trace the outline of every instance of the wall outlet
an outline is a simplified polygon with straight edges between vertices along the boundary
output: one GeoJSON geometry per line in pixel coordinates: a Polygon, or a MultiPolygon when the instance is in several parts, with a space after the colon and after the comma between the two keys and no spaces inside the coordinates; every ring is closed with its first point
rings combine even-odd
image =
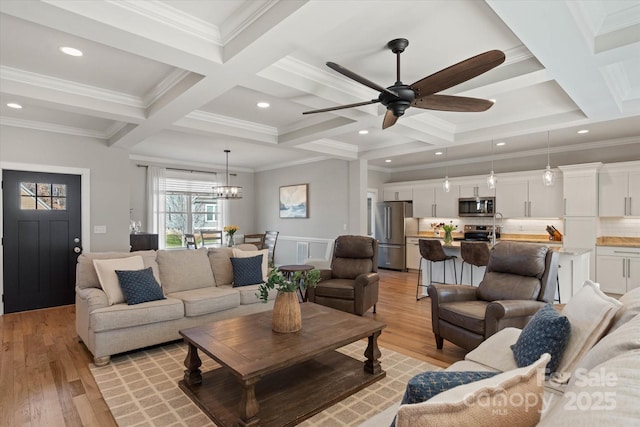
{"type": "Polygon", "coordinates": [[[94,234],[106,234],[107,232],[107,226],[105,225],[97,225],[95,226],[94,227],[94,234]]]}

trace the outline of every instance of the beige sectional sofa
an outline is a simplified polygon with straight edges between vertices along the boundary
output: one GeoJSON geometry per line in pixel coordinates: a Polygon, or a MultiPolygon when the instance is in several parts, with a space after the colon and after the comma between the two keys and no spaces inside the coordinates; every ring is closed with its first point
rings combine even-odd
{"type": "MultiPolygon", "coordinates": [[[[597,290],[597,284],[588,281],[582,290],[565,307],[565,312],[571,323],[571,335],[557,370],[565,375],[553,375],[540,383],[541,409],[534,423],[541,427],[577,426],[586,427],[615,426],[638,426],[640,422],[640,315],[640,287],[628,292],[617,301],[610,299],[597,290]]],[[[487,398],[496,390],[488,391],[498,380],[522,369],[517,366],[511,347],[519,338],[521,329],[507,328],[492,336],[466,355],[464,360],[452,364],[446,371],[491,371],[500,373],[491,378],[456,387],[436,395],[425,402],[408,405],[395,404],[363,423],[360,427],[388,426],[397,415],[396,425],[412,427],[442,425],[443,419],[452,425],[530,425],[522,420],[514,422],[508,418],[533,400],[530,395],[511,395],[503,400],[487,398]],[[485,397],[485,407],[472,406],[470,396],[478,392],[485,397]],[[459,405],[455,399],[462,399],[459,405]]]]}
{"type": "MultiPolygon", "coordinates": [[[[79,336],[93,356],[96,365],[108,364],[111,355],[179,339],[178,330],[214,321],[272,309],[275,292],[270,295],[270,300],[265,304],[255,296],[259,285],[233,287],[233,270],[231,262],[232,248],[201,248],[197,250],[175,250],[141,251],[130,253],[111,252],[99,253],[86,253],[79,256],[76,275],[76,329],[79,336]],[[155,278],[161,286],[165,299],[132,305],[125,303],[109,304],[109,298],[101,286],[93,261],[127,258],[141,255],[145,268],[151,267],[155,278]]],[[[254,245],[244,244],[235,247],[244,251],[258,251],[254,245]]]]}

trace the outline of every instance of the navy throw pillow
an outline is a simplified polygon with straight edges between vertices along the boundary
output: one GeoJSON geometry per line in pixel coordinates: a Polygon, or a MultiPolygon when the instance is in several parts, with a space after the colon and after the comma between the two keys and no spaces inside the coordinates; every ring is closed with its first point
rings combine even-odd
{"type": "Polygon", "coordinates": [[[547,353],[551,354],[551,359],[547,367],[547,373],[554,373],[561,359],[570,337],[571,327],[569,320],[566,316],[562,316],[555,310],[551,304],[545,304],[531,319],[522,331],[516,343],[511,346],[516,362],[519,367],[527,366],[538,360],[542,354],[547,353]]]}
{"type": "Polygon", "coordinates": [[[233,281],[233,287],[238,287],[264,283],[262,272],[262,263],[263,255],[261,254],[256,256],[244,258],[232,257],[230,259],[232,264],[234,280],[233,281]]]}
{"type": "Polygon", "coordinates": [[[152,301],[165,299],[161,288],[154,276],[151,267],[141,270],[116,270],[116,272],[123,294],[128,305],[132,305],[152,301]]]}
{"type": "MultiPolygon", "coordinates": [[[[401,404],[412,404],[426,401],[438,394],[457,386],[492,377],[500,372],[476,371],[427,371],[411,378],[408,383],[401,404]]],[[[390,427],[395,427],[395,417],[390,427]]]]}

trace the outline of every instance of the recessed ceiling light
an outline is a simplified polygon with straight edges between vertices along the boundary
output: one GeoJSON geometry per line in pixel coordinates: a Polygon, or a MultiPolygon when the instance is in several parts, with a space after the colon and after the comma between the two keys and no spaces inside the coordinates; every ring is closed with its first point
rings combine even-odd
{"type": "Polygon", "coordinates": [[[585,129],[581,129],[583,130],[580,130],[576,133],[580,134],[584,134],[589,133],[589,130],[585,129]]]}
{"type": "Polygon", "coordinates": [[[385,163],[390,163],[393,161],[391,159],[387,159],[386,158],[385,163]]]}
{"type": "Polygon", "coordinates": [[[436,156],[442,155],[443,153],[442,151],[438,151],[434,153],[436,156]]]}
{"type": "Polygon", "coordinates": [[[497,141],[496,146],[502,146],[506,145],[506,142],[500,141],[502,142],[498,142],[497,141]]]}
{"type": "Polygon", "coordinates": [[[11,108],[16,109],[20,109],[23,107],[19,104],[15,103],[7,103],[6,105],[11,108]]]}
{"type": "Polygon", "coordinates": [[[69,47],[60,47],[59,49],[61,52],[71,56],[75,56],[78,57],[83,55],[83,52],[75,48],[69,47]]]}
{"type": "Polygon", "coordinates": [[[258,102],[257,105],[259,108],[269,108],[270,106],[271,105],[267,102],[258,102]]]}
{"type": "Polygon", "coordinates": [[[369,133],[369,131],[364,129],[363,130],[359,130],[358,133],[361,135],[365,135],[369,133]]]}

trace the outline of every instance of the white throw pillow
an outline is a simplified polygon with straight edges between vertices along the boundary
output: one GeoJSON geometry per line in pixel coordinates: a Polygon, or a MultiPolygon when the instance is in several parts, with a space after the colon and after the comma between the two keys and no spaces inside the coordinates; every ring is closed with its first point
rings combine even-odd
{"type": "Polygon", "coordinates": [[[101,287],[108,297],[109,305],[124,303],[125,299],[121,289],[119,281],[115,271],[118,270],[141,270],[145,268],[142,256],[131,256],[133,257],[114,259],[94,259],[93,262],[101,287]]]}
{"type": "Polygon", "coordinates": [[[465,360],[475,362],[503,372],[518,368],[511,346],[517,342],[522,330],[517,328],[509,327],[499,331],[485,340],[477,347],[465,356],[465,360]]]}
{"type": "Polygon", "coordinates": [[[268,249],[259,250],[255,251],[244,251],[233,247],[233,257],[240,258],[247,258],[257,256],[261,254],[263,255],[262,260],[262,273],[264,282],[267,282],[268,278],[269,271],[268,258],[268,249]]]}
{"type": "Polygon", "coordinates": [[[490,378],[458,386],[440,393],[425,402],[403,405],[397,411],[396,427],[449,426],[469,426],[490,425],[494,427],[519,427],[534,426],[539,422],[543,403],[543,396],[545,368],[550,359],[550,355],[546,353],[531,365],[499,374],[490,378]]]}
{"type": "Polygon", "coordinates": [[[622,305],[619,301],[604,294],[599,288],[600,284],[587,280],[582,287],[569,301],[562,310],[561,314],[567,317],[571,325],[571,334],[562,358],[556,371],[563,376],[562,380],[567,381],[570,377],[569,373],[573,371],[580,360],[600,339],[608,330],[616,313],[622,305]]]}

